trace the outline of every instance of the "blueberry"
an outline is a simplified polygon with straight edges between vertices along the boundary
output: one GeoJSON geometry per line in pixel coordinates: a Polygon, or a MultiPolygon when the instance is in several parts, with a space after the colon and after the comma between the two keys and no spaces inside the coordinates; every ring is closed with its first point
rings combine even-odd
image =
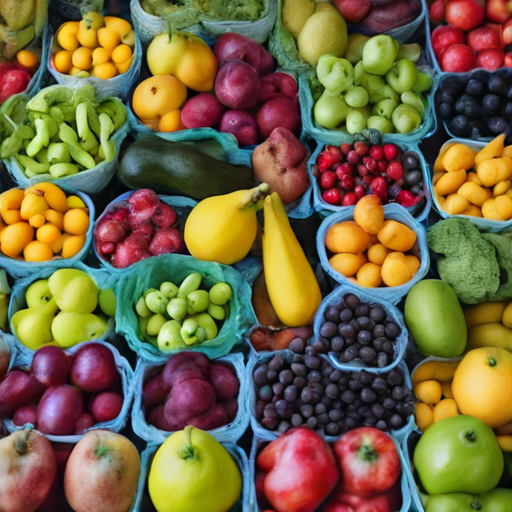
{"type": "Polygon", "coordinates": [[[466,81],[463,77],[455,76],[449,76],[443,81],[441,86],[442,90],[447,92],[451,94],[458,94],[463,90],[466,85],[466,81]]]}
{"type": "Polygon", "coordinates": [[[506,93],[506,97],[509,99],[512,99],[512,86],[510,86],[507,91],[506,93]]]}
{"type": "Polygon", "coordinates": [[[417,170],[413,170],[405,174],[404,178],[407,185],[412,186],[419,184],[419,183],[422,179],[422,175],[421,171],[417,170]]]}
{"type": "Polygon", "coordinates": [[[508,125],[507,123],[503,118],[499,117],[493,117],[488,120],[488,127],[489,129],[492,133],[497,135],[503,133],[507,129],[508,125]]]}
{"type": "Polygon", "coordinates": [[[483,84],[487,83],[489,78],[489,72],[485,70],[479,70],[472,73],[472,78],[477,81],[481,82],[483,84]]]}
{"type": "Polygon", "coordinates": [[[455,97],[448,93],[443,91],[440,96],[440,98],[441,102],[445,102],[450,104],[454,104],[456,100],[455,101],[455,97]]]}
{"type": "Polygon", "coordinates": [[[478,128],[474,127],[471,129],[471,133],[470,137],[473,139],[477,139],[481,137],[481,134],[478,128]]]}
{"type": "Polygon", "coordinates": [[[451,124],[451,128],[455,135],[460,136],[464,136],[470,134],[470,129],[467,117],[463,115],[459,115],[452,119],[451,124]]]}
{"type": "Polygon", "coordinates": [[[508,83],[506,79],[502,75],[496,74],[489,78],[488,83],[488,89],[493,93],[498,94],[502,94],[506,91],[508,83]]]}
{"type": "Polygon", "coordinates": [[[483,85],[479,81],[472,79],[470,79],[467,85],[465,90],[467,94],[474,95],[472,96],[477,95],[481,93],[483,89],[483,85]]]}
{"type": "Polygon", "coordinates": [[[512,102],[507,102],[503,110],[503,113],[501,113],[505,116],[511,117],[512,115],[512,102]]]}
{"type": "Polygon", "coordinates": [[[442,119],[446,119],[450,117],[452,113],[452,109],[450,104],[445,102],[441,103],[438,110],[439,110],[439,114],[442,119]]]}
{"type": "Polygon", "coordinates": [[[482,103],[483,107],[489,112],[496,112],[500,109],[501,103],[500,97],[494,94],[488,94],[483,97],[482,103]]]}
{"type": "Polygon", "coordinates": [[[404,154],[402,158],[402,163],[403,167],[406,171],[409,170],[414,169],[419,167],[419,161],[418,156],[415,152],[409,151],[404,154]]]}

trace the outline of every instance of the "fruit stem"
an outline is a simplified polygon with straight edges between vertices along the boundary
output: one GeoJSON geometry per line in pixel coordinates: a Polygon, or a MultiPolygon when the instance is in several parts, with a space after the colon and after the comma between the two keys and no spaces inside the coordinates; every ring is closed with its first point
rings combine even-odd
{"type": "Polygon", "coordinates": [[[246,191],[243,198],[238,207],[240,209],[244,209],[256,205],[257,211],[263,207],[263,202],[261,201],[268,193],[270,189],[269,185],[265,183],[261,183],[261,184],[254,188],[246,191]]]}
{"type": "Polygon", "coordinates": [[[96,454],[97,458],[101,458],[106,455],[111,451],[111,448],[107,446],[103,445],[100,444],[95,450],[95,456],[96,454]]]}
{"type": "Polygon", "coordinates": [[[489,357],[486,363],[488,365],[491,367],[492,367],[496,366],[497,362],[496,361],[493,357],[489,357]]]}
{"type": "Polygon", "coordinates": [[[470,505],[471,509],[478,511],[482,509],[482,505],[480,501],[479,502],[477,498],[474,498],[470,505]]]}
{"type": "Polygon", "coordinates": [[[20,456],[24,455],[28,447],[28,437],[32,429],[28,427],[23,430],[23,435],[16,439],[14,445],[14,447],[16,451],[20,456]]]}
{"type": "Polygon", "coordinates": [[[178,455],[184,460],[192,460],[196,459],[195,451],[191,443],[191,433],[193,429],[192,425],[187,425],[184,430],[186,438],[186,443],[181,445],[178,449],[178,455]]]}
{"type": "Polygon", "coordinates": [[[476,436],[474,431],[470,431],[466,433],[466,436],[465,436],[468,441],[472,442],[476,441],[476,436]]]}
{"type": "Polygon", "coordinates": [[[375,450],[373,446],[368,444],[363,444],[360,449],[359,452],[360,456],[362,460],[372,462],[377,460],[378,459],[378,455],[375,450]]]}

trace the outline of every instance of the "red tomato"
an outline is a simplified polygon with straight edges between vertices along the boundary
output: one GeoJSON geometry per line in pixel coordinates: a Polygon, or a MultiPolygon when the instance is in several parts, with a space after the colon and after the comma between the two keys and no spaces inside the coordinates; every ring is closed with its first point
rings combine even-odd
{"type": "Polygon", "coordinates": [[[375,428],[369,427],[365,427],[352,430],[343,435],[334,445],[334,451],[342,474],[341,487],[346,493],[355,494],[361,497],[371,497],[386,491],[394,485],[400,474],[400,461],[395,444],[389,435],[375,428]]]}

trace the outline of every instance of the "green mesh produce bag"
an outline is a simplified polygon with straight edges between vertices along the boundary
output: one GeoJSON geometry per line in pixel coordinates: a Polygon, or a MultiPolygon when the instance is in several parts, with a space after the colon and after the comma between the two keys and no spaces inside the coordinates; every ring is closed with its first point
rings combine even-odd
{"type": "Polygon", "coordinates": [[[163,352],[153,345],[144,341],[139,329],[135,305],[144,292],[150,288],[158,289],[163,281],[170,281],[179,286],[188,274],[199,272],[203,277],[203,283],[209,288],[218,282],[226,282],[231,286],[233,294],[229,303],[230,313],[220,329],[217,337],[197,345],[190,345],[186,350],[202,352],[211,360],[229,354],[234,345],[241,343],[243,334],[249,326],[254,325],[255,320],[251,305],[251,288],[240,273],[232,267],[212,262],[200,261],[192,257],[175,254],[166,254],[140,261],[128,268],[120,279],[116,291],[117,306],[116,317],[116,331],[126,337],[129,347],[150,363],[165,363],[171,355],[179,350],[163,352]]]}

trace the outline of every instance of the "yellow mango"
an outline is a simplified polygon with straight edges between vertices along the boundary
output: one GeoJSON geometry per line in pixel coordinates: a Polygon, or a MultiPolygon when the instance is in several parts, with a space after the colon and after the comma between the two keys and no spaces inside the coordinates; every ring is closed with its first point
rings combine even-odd
{"type": "Polygon", "coordinates": [[[434,164],[433,169],[434,173],[438,173],[446,170],[443,164],[443,157],[446,152],[446,151],[439,153],[434,164]]]}
{"type": "Polygon", "coordinates": [[[421,432],[425,432],[433,423],[433,411],[431,406],[427,404],[423,403],[419,403],[416,405],[415,418],[416,425],[421,432]]]}
{"type": "MultiPolygon", "coordinates": [[[[480,324],[497,322],[501,322],[505,308],[511,302],[507,300],[505,301],[485,302],[469,307],[464,310],[464,314],[467,327],[469,328],[480,324]]],[[[512,319],[512,308],[511,310],[511,321],[512,319]]]]}
{"type": "Polygon", "coordinates": [[[491,160],[486,160],[477,166],[477,173],[484,186],[491,187],[502,181],[508,180],[512,175],[512,159],[507,157],[502,157],[500,158],[495,158],[491,160]]]}
{"type": "Polygon", "coordinates": [[[471,182],[476,184],[482,186],[482,183],[478,176],[476,172],[468,172],[467,175],[466,182],[471,182]]]}
{"type": "Polygon", "coordinates": [[[432,379],[442,382],[446,382],[451,381],[458,366],[459,362],[430,361],[417,367],[412,376],[412,385],[414,386],[419,382],[432,379]]]}
{"type": "Polygon", "coordinates": [[[445,173],[437,182],[435,186],[437,193],[444,196],[457,192],[460,187],[465,183],[466,179],[466,170],[461,170],[459,171],[454,171],[445,173]]]}
{"type": "Polygon", "coordinates": [[[463,144],[458,143],[450,147],[443,156],[442,163],[445,169],[450,172],[452,171],[467,170],[471,169],[475,163],[475,154],[473,150],[463,144]]]}
{"type": "Polygon", "coordinates": [[[475,165],[478,165],[485,161],[498,157],[502,156],[504,148],[505,134],[501,134],[488,143],[475,157],[475,165]]]}
{"type": "Polygon", "coordinates": [[[457,193],[466,199],[474,205],[481,207],[484,203],[490,196],[490,191],[474,183],[469,182],[464,184],[458,189],[457,193]]]}
{"type": "Polygon", "coordinates": [[[512,452],[512,435],[497,435],[496,438],[501,449],[505,452],[512,452]]]}
{"type": "MultiPolygon", "coordinates": [[[[512,330],[512,303],[508,303],[504,309],[502,314],[501,321],[505,327],[511,328],[512,330]]],[[[495,321],[500,321],[499,319],[495,321]]]]}
{"type": "Polygon", "coordinates": [[[503,221],[505,220],[500,214],[497,209],[495,202],[496,197],[488,200],[482,205],[482,211],[483,217],[492,220],[503,221]]]}
{"type": "Polygon", "coordinates": [[[512,158],[512,145],[508,145],[510,146],[506,146],[503,151],[501,156],[504,157],[512,158]]]}
{"type": "Polygon", "coordinates": [[[451,388],[451,383],[449,382],[443,382],[442,384],[441,382],[442,389],[442,393],[445,398],[453,398],[453,394],[451,388]]]}
{"type": "Polygon", "coordinates": [[[462,213],[462,211],[466,210],[470,205],[469,201],[465,198],[457,193],[448,195],[446,199],[443,209],[451,215],[457,215],[462,213]]]}
{"type": "Polygon", "coordinates": [[[512,217],[512,198],[506,194],[504,195],[500,195],[495,198],[495,205],[498,212],[505,220],[510,220],[512,217]]]}
{"type": "Polygon", "coordinates": [[[486,347],[490,347],[501,348],[512,352],[512,330],[497,322],[489,323],[476,325],[468,329],[468,338],[466,348],[466,352],[477,348],[486,347]]]}
{"type": "Polygon", "coordinates": [[[455,416],[459,415],[457,404],[453,398],[445,398],[435,405],[433,409],[433,422],[434,424],[444,419],[455,416]]]}
{"type": "Polygon", "coordinates": [[[417,397],[421,402],[431,405],[435,405],[440,401],[442,394],[442,389],[441,385],[438,381],[434,380],[428,380],[420,382],[414,387],[414,391],[417,397]]]}
{"type": "Polygon", "coordinates": [[[472,205],[467,208],[467,209],[463,211],[460,215],[463,215],[477,217],[483,217],[481,210],[479,207],[472,205]]]}

